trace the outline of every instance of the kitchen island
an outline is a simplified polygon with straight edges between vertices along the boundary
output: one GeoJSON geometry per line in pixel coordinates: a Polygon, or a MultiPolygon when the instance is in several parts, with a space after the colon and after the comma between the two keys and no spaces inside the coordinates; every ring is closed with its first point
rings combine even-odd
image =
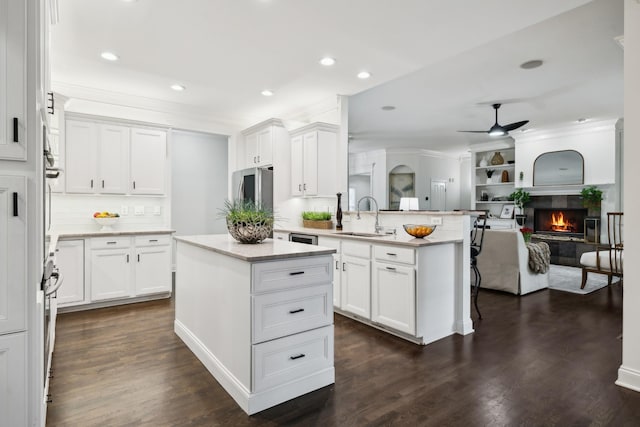
{"type": "Polygon", "coordinates": [[[306,393],[334,383],[332,282],[333,270],[332,255],[336,249],[268,239],[261,243],[252,245],[240,244],[227,235],[205,235],[197,236],[177,237],[177,262],[175,296],[175,332],[246,413],[253,414],[306,393]]]}

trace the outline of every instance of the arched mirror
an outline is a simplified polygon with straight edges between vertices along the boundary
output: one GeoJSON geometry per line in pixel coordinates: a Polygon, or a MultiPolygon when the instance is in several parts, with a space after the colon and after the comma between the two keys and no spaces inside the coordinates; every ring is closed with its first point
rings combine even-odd
{"type": "Polygon", "coordinates": [[[415,172],[407,166],[403,165],[400,165],[393,168],[389,174],[389,210],[398,210],[400,205],[400,199],[403,197],[415,197],[415,172]]]}
{"type": "Polygon", "coordinates": [[[538,156],[534,163],[533,174],[533,186],[539,186],[566,185],[581,185],[584,181],[584,160],[582,155],[578,152],[574,150],[562,150],[564,151],[547,152],[538,156]]]}

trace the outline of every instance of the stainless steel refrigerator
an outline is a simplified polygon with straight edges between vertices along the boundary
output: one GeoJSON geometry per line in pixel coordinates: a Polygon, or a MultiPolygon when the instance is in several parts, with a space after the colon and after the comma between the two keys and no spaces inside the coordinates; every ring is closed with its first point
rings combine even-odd
{"type": "Polygon", "coordinates": [[[243,170],[235,171],[232,176],[232,198],[235,200],[249,200],[259,203],[262,207],[273,211],[273,170],[265,168],[249,168],[243,170]]]}

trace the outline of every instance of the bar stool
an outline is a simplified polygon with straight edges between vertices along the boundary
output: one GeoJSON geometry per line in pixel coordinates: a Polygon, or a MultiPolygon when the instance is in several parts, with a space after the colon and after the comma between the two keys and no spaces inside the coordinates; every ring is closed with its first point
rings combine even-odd
{"type": "Polygon", "coordinates": [[[486,228],[486,214],[482,214],[474,219],[471,231],[470,246],[470,261],[471,269],[473,270],[475,279],[472,288],[472,294],[475,308],[478,314],[479,319],[483,319],[478,307],[478,296],[481,283],[481,275],[477,265],[477,256],[481,253],[485,230],[486,228]]]}

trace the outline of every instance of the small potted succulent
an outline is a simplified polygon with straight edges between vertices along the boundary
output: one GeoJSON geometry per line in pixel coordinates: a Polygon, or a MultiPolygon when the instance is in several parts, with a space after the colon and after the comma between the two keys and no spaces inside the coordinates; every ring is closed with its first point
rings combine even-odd
{"type": "Polygon", "coordinates": [[[322,212],[306,211],[302,212],[303,226],[307,228],[326,229],[333,229],[333,223],[331,219],[331,212],[322,212]]]}
{"type": "Polygon", "coordinates": [[[252,201],[236,200],[230,201],[226,200],[221,216],[225,217],[228,230],[231,236],[241,243],[253,244],[261,242],[272,234],[274,221],[274,216],[272,211],[252,201]]]}

